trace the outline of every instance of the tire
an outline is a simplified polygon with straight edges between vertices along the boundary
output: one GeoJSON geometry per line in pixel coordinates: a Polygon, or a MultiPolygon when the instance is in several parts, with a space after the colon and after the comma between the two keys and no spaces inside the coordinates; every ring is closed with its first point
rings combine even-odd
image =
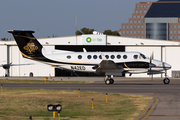
{"type": "Polygon", "coordinates": [[[171,81],[167,78],[166,78],[163,80],[164,84],[169,84],[170,82],[171,81]]]}
{"type": "Polygon", "coordinates": [[[105,84],[107,85],[111,84],[111,82],[108,78],[106,81],[105,79],[105,84]]]}
{"type": "Polygon", "coordinates": [[[112,79],[110,79],[110,84],[113,84],[114,82],[114,80],[112,79]]]}

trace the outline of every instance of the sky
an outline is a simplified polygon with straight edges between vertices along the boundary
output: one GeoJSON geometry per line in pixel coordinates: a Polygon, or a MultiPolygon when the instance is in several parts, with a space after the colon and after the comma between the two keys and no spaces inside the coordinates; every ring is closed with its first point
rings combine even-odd
{"type": "Polygon", "coordinates": [[[34,36],[38,38],[45,38],[48,36],[52,37],[52,35],[61,37],[64,36],[74,36],[76,29],[76,17],[77,19],[77,31],[84,27],[96,30],[101,33],[109,29],[113,31],[121,29],[121,23],[127,23],[129,18],[131,18],[133,12],[135,8],[135,4],[141,2],[154,1],[158,0],[0,0],[0,38],[9,38],[14,39],[11,34],[10,34],[5,31],[10,30],[31,30],[35,31],[34,36]]]}

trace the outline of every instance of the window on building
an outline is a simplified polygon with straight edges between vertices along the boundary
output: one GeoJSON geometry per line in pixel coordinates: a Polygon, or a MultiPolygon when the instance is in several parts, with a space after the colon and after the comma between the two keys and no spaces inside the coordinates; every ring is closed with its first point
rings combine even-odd
{"type": "Polygon", "coordinates": [[[138,13],[138,10],[136,10],[136,13],[138,13]]]}
{"type": "Polygon", "coordinates": [[[176,34],[176,31],[174,31],[174,34],[176,34]]]}
{"type": "Polygon", "coordinates": [[[140,18],[139,14],[138,16],[137,14],[137,18],[140,18]]]}
{"type": "Polygon", "coordinates": [[[180,34],[180,31],[178,31],[178,34],[180,34]]]}
{"type": "Polygon", "coordinates": [[[141,8],[143,8],[142,4],[140,7],[141,8]]]}
{"type": "Polygon", "coordinates": [[[174,28],[176,28],[176,25],[174,25],[174,28]]]}
{"type": "Polygon", "coordinates": [[[144,18],[143,14],[142,16],[141,14],[141,18],[144,18]]]}
{"type": "Polygon", "coordinates": [[[173,34],[173,31],[170,31],[170,34],[173,34]]]}
{"type": "Polygon", "coordinates": [[[133,18],[136,18],[136,15],[133,15],[133,18]]]}
{"type": "Polygon", "coordinates": [[[126,34],[129,34],[129,31],[126,31],[126,34]]]}
{"type": "Polygon", "coordinates": [[[137,34],[140,34],[140,31],[137,31],[137,34]]]}
{"type": "Polygon", "coordinates": [[[130,29],[132,29],[132,25],[130,25],[130,29]]]}
{"type": "Polygon", "coordinates": [[[144,8],[146,8],[146,5],[144,5],[144,8]]]}
{"type": "Polygon", "coordinates": [[[140,25],[138,25],[137,28],[140,29],[140,25]]]}
{"type": "Polygon", "coordinates": [[[144,31],[141,31],[141,34],[144,34],[144,31]]]}
{"type": "Polygon", "coordinates": [[[133,37],[136,38],[136,36],[133,37]]]}
{"type": "Polygon", "coordinates": [[[141,36],[141,38],[144,38],[144,36],[141,36]]]}
{"type": "Polygon", "coordinates": [[[122,34],[125,34],[125,31],[122,31],[122,34]]]}
{"type": "Polygon", "coordinates": [[[134,31],[134,34],[136,34],[136,31],[134,31]]]}
{"type": "Polygon", "coordinates": [[[176,39],[176,36],[174,36],[174,39],[176,39]]]}
{"type": "Polygon", "coordinates": [[[178,36],[178,39],[180,39],[180,36],[178,36]]]}
{"type": "Polygon", "coordinates": [[[125,29],[125,26],[123,24],[122,28],[125,29]]]}
{"type": "Polygon", "coordinates": [[[141,23],[141,20],[138,20],[138,23],[141,23]]]}
{"type": "Polygon", "coordinates": [[[178,25],[178,28],[180,28],[180,25],[178,25]]]}
{"type": "Polygon", "coordinates": [[[144,10],[144,14],[145,13],[148,11],[144,10]]]}
{"type": "Polygon", "coordinates": [[[141,28],[142,29],[145,27],[142,25],[141,28]]]}
{"type": "Polygon", "coordinates": [[[129,26],[127,24],[126,29],[129,29],[129,26]]]}
{"type": "Polygon", "coordinates": [[[170,24],[170,28],[173,28],[172,24],[171,26],[170,24]]]}
{"type": "Polygon", "coordinates": [[[130,19],[130,23],[133,23],[132,19],[131,21],[130,19]]]}
{"type": "Polygon", "coordinates": [[[147,9],[148,8],[151,6],[147,5],[147,9]]]}
{"type": "Polygon", "coordinates": [[[136,29],[136,26],[134,24],[134,29],[136,29]]]}
{"type": "Polygon", "coordinates": [[[140,38],[140,36],[137,37],[140,38]]]}
{"type": "Polygon", "coordinates": [[[137,23],[136,19],[134,22],[135,23],[137,23]]]}
{"type": "Polygon", "coordinates": [[[139,13],[142,13],[142,11],[141,9],[139,13]]]}
{"type": "Polygon", "coordinates": [[[132,31],[130,31],[130,34],[132,34],[132,31]]]}
{"type": "Polygon", "coordinates": [[[137,5],[137,8],[139,8],[139,5],[137,5]]]}
{"type": "Polygon", "coordinates": [[[170,39],[173,39],[173,36],[170,36],[170,39]]]}

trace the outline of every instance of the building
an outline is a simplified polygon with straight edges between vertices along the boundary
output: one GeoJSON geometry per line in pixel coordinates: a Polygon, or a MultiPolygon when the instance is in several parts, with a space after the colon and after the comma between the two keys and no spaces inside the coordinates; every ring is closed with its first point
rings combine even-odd
{"type": "MultiPolygon", "coordinates": [[[[118,52],[125,51],[137,51],[149,56],[154,52],[154,59],[160,60],[168,63],[173,66],[172,67],[167,73],[169,77],[180,77],[180,63],[179,65],[180,57],[180,53],[179,55],[180,47],[180,42],[170,41],[157,40],[153,39],[137,38],[133,38],[117,36],[105,35],[98,35],[88,34],[90,35],[70,36],[66,37],[62,37],[46,38],[38,39],[41,44],[47,49],[51,49],[53,54],[53,49],[67,50],[74,51],[83,51],[83,48],[86,48],[87,52],[90,51],[114,51],[118,52]],[[85,42],[88,37],[90,37],[95,41],[97,42],[94,43],[89,43],[85,42]],[[174,73],[179,73],[177,74],[174,73]]],[[[0,41],[0,61],[4,61],[6,62],[1,62],[1,64],[11,63],[12,62],[14,64],[18,64],[33,63],[33,65],[21,66],[14,66],[10,67],[9,71],[9,75],[12,76],[30,76],[30,74],[33,74],[33,76],[72,76],[70,75],[77,76],[75,75],[84,76],[89,76],[94,75],[96,74],[88,73],[80,73],[58,69],[42,63],[35,61],[23,58],[15,42],[16,41],[0,41]]],[[[150,77],[146,74],[133,74],[132,77],[150,77]]],[[[0,76],[3,76],[5,74],[5,70],[1,67],[0,68],[0,76]]],[[[159,74],[161,75],[154,75],[154,77],[164,77],[164,75],[159,74]]],[[[129,77],[128,73],[125,77],[129,77]]],[[[104,77],[104,74],[100,74],[103,75],[104,77]]]]}
{"type": "Polygon", "coordinates": [[[121,36],[128,37],[140,38],[157,39],[163,40],[180,41],[180,0],[160,0],[156,2],[141,2],[136,4],[134,11],[134,13],[132,13],[132,18],[129,18],[129,19],[128,23],[122,23],[120,33],[121,31],[121,36]]]}

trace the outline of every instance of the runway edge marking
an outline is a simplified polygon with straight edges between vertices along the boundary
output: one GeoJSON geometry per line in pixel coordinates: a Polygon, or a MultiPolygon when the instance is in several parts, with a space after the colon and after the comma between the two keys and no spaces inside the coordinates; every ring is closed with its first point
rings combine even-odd
{"type": "Polygon", "coordinates": [[[150,114],[153,110],[157,104],[159,100],[158,98],[153,98],[153,102],[151,103],[153,103],[150,107],[145,109],[135,120],[145,120],[150,114]]]}

